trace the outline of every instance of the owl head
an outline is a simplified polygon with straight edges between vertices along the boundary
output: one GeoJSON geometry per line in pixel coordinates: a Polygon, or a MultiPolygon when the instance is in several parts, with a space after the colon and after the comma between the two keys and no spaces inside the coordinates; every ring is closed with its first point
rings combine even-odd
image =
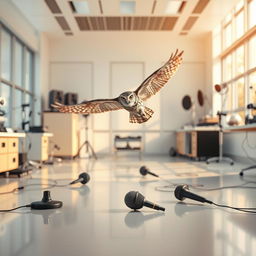
{"type": "Polygon", "coordinates": [[[126,107],[133,107],[136,103],[136,101],[137,95],[133,92],[128,91],[123,93],[119,96],[119,100],[122,105],[126,107]]]}

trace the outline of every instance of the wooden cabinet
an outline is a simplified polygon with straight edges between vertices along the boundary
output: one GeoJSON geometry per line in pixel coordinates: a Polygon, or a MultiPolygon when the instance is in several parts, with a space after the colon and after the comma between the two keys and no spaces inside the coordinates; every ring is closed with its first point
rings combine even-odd
{"type": "Polygon", "coordinates": [[[197,159],[198,158],[210,158],[208,157],[218,156],[219,152],[219,132],[217,131],[195,131],[191,130],[193,131],[180,131],[176,132],[176,149],[178,154],[190,157],[197,159]]]}
{"type": "Polygon", "coordinates": [[[44,112],[43,117],[44,125],[53,136],[50,140],[53,144],[57,144],[60,148],[60,150],[56,150],[54,153],[55,156],[73,157],[77,154],[79,145],[78,140],[78,115],[76,114],[65,113],[53,112],[44,112]]]}
{"type": "Polygon", "coordinates": [[[31,144],[31,146],[28,152],[28,159],[31,160],[43,162],[43,161],[47,161],[49,156],[49,137],[51,137],[54,135],[50,133],[28,133],[27,135],[29,139],[26,141],[31,144]]]}
{"type": "Polygon", "coordinates": [[[2,132],[4,133],[0,133],[0,172],[4,172],[16,169],[18,168],[19,161],[18,156],[19,137],[23,137],[26,135],[22,134],[8,133],[2,132]]]}

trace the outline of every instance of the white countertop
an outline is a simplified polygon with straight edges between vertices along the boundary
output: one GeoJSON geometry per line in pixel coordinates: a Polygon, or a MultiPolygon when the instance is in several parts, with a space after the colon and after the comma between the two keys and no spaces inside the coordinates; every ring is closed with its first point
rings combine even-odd
{"type": "MultiPolygon", "coordinates": [[[[63,207],[55,210],[32,210],[28,208],[19,209],[14,213],[0,213],[0,256],[7,256],[99,256],[165,256],[169,255],[178,256],[224,256],[228,255],[239,256],[256,256],[256,215],[241,213],[227,209],[223,209],[189,200],[180,203],[174,196],[173,188],[168,192],[157,191],[155,187],[167,185],[166,183],[149,176],[142,177],[139,173],[139,167],[144,164],[161,176],[175,183],[203,184],[207,188],[214,188],[220,186],[229,186],[245,182],[238,174],[239,166],[220,165],[219,169],[214,163],[207,166],[201,162],[197,164],[193,162],[184,162],[180,159],[171,161],[170,157],[163,159],[158,158],[154,160],[150,157],[142,162],[133,158],[119,158],[115,161],[111,158],[103,158],[88,164],[88,160],[66,161],[62,163],[45,167],[32,173],[33,178],[25,177],[19,179],[20,185],[26,183],[31,184],[46,183],[46,178],[55,179],[65,179],[57,183],[64,184],[75,179],[87,166],[91,179],[87,185],[77,184],[72,186],[49,188],[53,200],[63,201],[63,207]],[[135,213],[124,204],[124,195],[131,190],[139,191],[150,201],[154,202],[167,209],[164,213],[145,207],[135,213]],[[178,177],[187,173],[184,180],[178,177]]],[[[236,188],[211,191],[190,190],[217,203],[243,207],[256,207],[255,189],[236,188]]],[[[38,186],[30,186],[19,192],[0,196],[1,209],[23,205],[42,199],[43,189],[38,186]]],[[[244,176],[245,180],[249,179],[255,182],[255,176],[247,175],[251,178],[244,176]]],[[[0,184],[6,184],[7,180],[0,178],[0,184]]],[[[1,192],[11,190],[11,188],[4,187],[1,192]]],[[[252,171],[251,175],[256,174],[252,171]]]]}
{"type": "Polygon", "coordinates": [[[25,137],[25,133],[21,133],[7,132],[0,132],[0,137],[25,137]]]}
{"type": "Polygon", "coordinates": [[[185,127],[182,129],[178,129],[177,132],[188,131],[218,131],[219,129],[219,127],[217,126],[196,126],[192,127],[193,126],[189,127],[185,127]]]}
{"type": "Polygon", "coordinates": [[[32,135],[37,136],[35,135],[39,136],[42,136],[53,137],[53,133],[43,132],[28,132],[29,135],[32,135]]]}

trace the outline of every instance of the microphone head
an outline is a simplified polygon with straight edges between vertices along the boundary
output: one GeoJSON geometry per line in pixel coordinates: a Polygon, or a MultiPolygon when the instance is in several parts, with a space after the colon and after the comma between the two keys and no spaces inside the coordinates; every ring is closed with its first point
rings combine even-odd
{"type": "Polygon", "coordinates": [[[124,201],[127,206],[132,209],[135,210],[139,209],[143,207],[144,200],[144,196],[137,191],[132,191],[128,192],[125,196],[124,201]]]}
{"type": "Polygon", "coordinates": [[[146,166],[141,166],[139,172],[140,170],[140,174],[144,176],[148,174],[148,170],[146,166]]]}
{"type": "Polygon", "coordinates": [[[90,181],[90,177],[88,173],[84,172],[79,175],[79,179],[84,179],[81,181],[79,181],[83,184],[85,184],[89,182],[90,181]]]}
{"type": "Polygon", "coordinates": [[[181,201],[182,201],[186,198],[183,196],[183,192],[187,189],[188,189],[188,185],[178,185],[175,189],[174,194],[177,199],[181,201]]]}

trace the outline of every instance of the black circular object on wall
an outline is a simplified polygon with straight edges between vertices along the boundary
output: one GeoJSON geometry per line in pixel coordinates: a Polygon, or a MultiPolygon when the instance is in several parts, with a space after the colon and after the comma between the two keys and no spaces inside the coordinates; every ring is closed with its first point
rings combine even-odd
{"type": "Polygon", "coordinates": [[[200,90],[198,90],[197,95],[198,102],[200,106],[203,106],[204,105],[204,101],[203,92],[200,90]]]}
{"type": "Polygon", "coordinates": [[[187,95],[183,97],[182,101],[182,105],[185,110],[189,110],[192,106],[192,102],[190,96],[187,95]]]}

